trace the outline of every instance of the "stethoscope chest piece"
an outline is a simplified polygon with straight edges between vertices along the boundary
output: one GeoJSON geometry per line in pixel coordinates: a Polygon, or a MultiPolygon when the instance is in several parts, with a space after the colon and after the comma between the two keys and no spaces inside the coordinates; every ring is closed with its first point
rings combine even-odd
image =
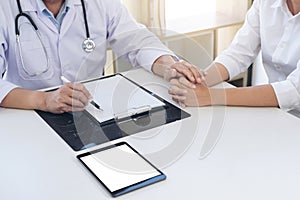
{"type": "Polygon", "coordinates": [[[96,46],[94,41],[89,38],[88,38],[84,40],[82,46],[83,50],[88,53],[93,52],[95,50],[96,46]]]}

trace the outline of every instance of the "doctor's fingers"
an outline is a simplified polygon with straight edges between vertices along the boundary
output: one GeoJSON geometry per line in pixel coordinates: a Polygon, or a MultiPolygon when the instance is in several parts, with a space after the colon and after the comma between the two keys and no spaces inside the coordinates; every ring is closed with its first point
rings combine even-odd
{"type": "Polygon", "coordinates": [[[61,88],[57,90],[56,91],[44,93],[46,94],[45,102],[45,106],[47,106],[42,110],[54,113],[60,113],[74,111],[80,111],[84,109],[85,107],[80,101],[76,100],[65,94],[61,88]]]}
{"type": "Polygon", "coordinates": [[[188,80],[186,79],[188,78],[181,76],[183,77],[179,77],[181,78],[171,80],[170,83],[173,85],[177,85],[179,87],[184,88],[195,89],[196,87],[196,85],[192,83],[188,80]]]}
{"type": "Polygon", "coordinates": [[[82,111],[86,108],[84,107],[77,107],[73,105],[71,105],[64,103],[58,103],[56,107],[55,108],[55,113],[73,112],[82,111]]]}
{"type": "Polygon", "coordinates": [[[61,113],[66,112],[70,112],[83,111],[85,109],[85,105],[80,101],[79,100],[66,96],[68,97],[57,97],[56,100],[56,105],[55,109],[61,113]]]}
{"type": "Polygon", "coordinates": [[[78,107],[80,108],[85,107],[88,103],[90,98],[85,95],[87,94],[80,90],[75,90],[68,87],[62,86],[59,90],[59,94],[61,97],[61,99],[60,99],[62,103],[67,103],[65,104],[71,105],[74,107],[78,107]]]}
{"type": "Polygon", "coordinates": [[[186,77],[190,82],[195,83],[202,83],[205,78],[204,74],[199,71],[195,66],[185,61],[181,61],[172,65],[171,68],[175,69],[179,74],[186,77]]]}
{"type": "Polygon", "coordinates": [[[79,101],[74,99],[71,99],[71,102],[66,103],[62,103],[60,109],[61,110],[64,112],[72,112],[83,111],[85,108],[86,107],[81,105],[83,104],[79,101]]]}
{"type": "Polygon", "coordinates": [[[164,73],[164,78],[165,80],[170,81],[174,78],[178,78],[178,74],[176,70],[176,69],[171,68],[167,68],[164,73]]]}
{"type": "Polygon", "coordinates": [[[92,97],[88,90],[87,90],[83,84],[79,83],[66,83],[65,85],[72,89],[72,90],[77,91],[81,93],[85,96],[87,97],[85,98],[91,99],[92,97]]]}
{"type": "Polygon", "coordinates": [[[70,106],[76,108],[82,109],[86,108],[85,107],[88,103],[89,99],[83,92],[76,90],[71,89],[71,88],[66,85],[64,85],[56,91],[54,93],[54,101],[65,111],[70,111],[70,106]],[[62,104],[66,104],[64,106],[60,105],[62,104]]]}

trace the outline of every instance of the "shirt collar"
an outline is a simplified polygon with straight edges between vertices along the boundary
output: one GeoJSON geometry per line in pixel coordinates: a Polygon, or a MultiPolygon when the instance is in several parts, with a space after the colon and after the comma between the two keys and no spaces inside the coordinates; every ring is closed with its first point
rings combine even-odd
{"type": "MultiPolygon", "coordinates": [[[[77,5],[81,5],[81,0],[73,0],[74,3],[72,4],[77,5]]],[[[87,2],[85,0],[83,1],[87,2]]]]}
{"type": "Polygon", "coordinates": [[[49,11],[42,0],[36,0],[37,4],[37,8],[41,13],[45,12],[49,13],[49,11]]]}
{"type": "MultiPolygon", "coordinates": [[[[27,12],[25,11],[32,12],[37,11],[39,10],[38,3],[39,1],[43,1],[41,0],[20,0],[20,1],[22,8],[23,12],[27,12]]],[[[66,0],[68,6],[71,7],[72,4],[77,6],[80,5],[81,5],[81,0],[66,0]]],[[[86,0],[85,1],[86,3],[86,0]]]]}
{"type": "MultiPolygon", "coordinates": [[[[274,8],[281,8],[282,12],[283,12],[289,16],[290,17],[294,17],[289,9],[287,4],[287,0],[275,0],[275,1],[272,5],[271,7],[274,8]]],[[[296,15],[294,16],[297,16],[299,15],[299,13],[296,15]]]]}
{"type": "Polygon", "coordinates": [[[271,7],[274,8],[283,7],[284,5],[285,2],[286,4],[286,0],[275,0],[275,1],[272,5],[271,7]]]}
{"type": "MultiPolygon", "coordinates": [[[[49,14],[51,13],[45,5],[43,1],[41,0],[36,0],[37,2],[37,6],[38,10],[42,13],[46,13],[49,14]]],[[[67,12],[70,8],[70,2],[69,0],[65,0],[64,4],[63,4],[60,12],[67,12]],[[65,10],[62,10],[63,9],[65,10]]]]}

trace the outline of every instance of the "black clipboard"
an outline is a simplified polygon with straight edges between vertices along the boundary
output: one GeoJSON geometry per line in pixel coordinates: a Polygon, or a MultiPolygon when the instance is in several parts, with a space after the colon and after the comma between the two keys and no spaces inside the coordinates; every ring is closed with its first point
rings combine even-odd
{"type": "Polygon", "coordinates": [[[143,110],[143,112],[135,112],[132,114],[119,118],[115,118],[102,122],[96,121],[98,120],[87,111],[69,113],[57,114],[36,110],[37,114],[67,143],[75,152],[84,149],[131,135],[150,129],[190,117],[190,114],[177,107],[126,77],[121,74],[115,74],[113,75],[94,79],[84,83],[108,78],[119,75],[126,79],[164,103],[164,106],[157,107],[150,109],[143,110]]]}

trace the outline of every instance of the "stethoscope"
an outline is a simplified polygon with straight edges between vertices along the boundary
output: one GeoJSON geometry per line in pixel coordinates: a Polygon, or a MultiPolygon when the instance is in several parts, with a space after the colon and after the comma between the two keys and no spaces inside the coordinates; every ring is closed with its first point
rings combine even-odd
{"type": "MultiPolygon", "coordinates": [[[[31,77],[38,76],[46,72],[50,69],[50,59],[48,54],[44,43],[43,42],[41,35],[37,26],[31,17],[27,14],[23,12],[21,5],[20,0],[16,0],[18,5],[19,13],[16,17],[15,20],[15,30],[17,45],[19,49],[19,54],[21,62],[22,67],[26,74],[30,76],[31,77]],[[33,73],[28,72],[25,67],[24,62],[23,56],[21,52],[20,35],[19,24],[19,20],[21,17],[25,17],[30,23],[35,30],[36,33],[42,45],[47,61],[47,66],[45,70],[39,72],[33,73]]],[[[86,39],[82,42],[82,47],[85,52],[90,53],[94,51],[96,47],[95,43],[90,37],[90,35],[88,23],[86,9],[85,5],[84,0],[81,0],[81,1],[83,12],[84,21],[86,33],[86,39]]]]}

